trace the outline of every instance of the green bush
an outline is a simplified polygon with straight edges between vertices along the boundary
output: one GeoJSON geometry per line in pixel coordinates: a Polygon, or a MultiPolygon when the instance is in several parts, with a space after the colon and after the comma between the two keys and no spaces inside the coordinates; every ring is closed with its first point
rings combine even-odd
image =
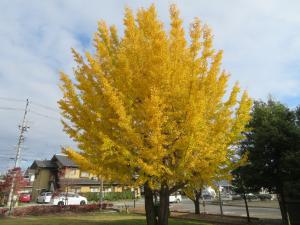
{"type": "Polygon", "coordinates": [[[96,192],[88,192],[86,193],[81,193],[81,195],[87,198],[88,202],[99,202],[100,200],[100,193],[96,192]]]}
{"type": "MultiPolygon", "coordinates": [[[[133,191],[132,193],[130,190],[125,190],[127,191],[119,192],[114,192],[104,193],[104,197],[103,200],[109,201],[126,200],[130,199],[134,199],[133,191]]],[[[98,192],[88,192],[86,193],[81,193],[82,196],[86,197],[89,202],[99,202],[100,200],[100,193],[98,192]]]]}
{"type": "Polygon", "coordinates": [[[104,198],[104,200],[111,201],[123,200],[134,199],[134,195],[133,194],[130,190],[125,190],[127,191],[119,192],[113,192],[105,193],[104,198]]]}

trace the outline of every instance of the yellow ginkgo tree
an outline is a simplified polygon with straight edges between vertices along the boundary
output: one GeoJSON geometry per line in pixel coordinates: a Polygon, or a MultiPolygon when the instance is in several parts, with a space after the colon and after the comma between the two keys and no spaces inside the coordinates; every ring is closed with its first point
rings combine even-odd
{"type": "Polygon", "coordinates": [[[198,19],[193,20],[187,41],[178,10],[173,4],[170,8],[171,28],[167,32],[162,22],[158,19],[155,6],[151,5],[148,9],[140,8],[135,15],[129,8],[125,8],[124,25],[124,35],[120,38],[114,26],[108,26],[102,20],[94,37],[95,50],[92,54],[87,51],[83,57],[73,49],[75,61],[77,65],[74,69],[74,78],[61,72],[61,89],[64,97],[58,102],[63,116],[64,131],[78,144],[79,153],[67,147],[65,152],[79,164],[99,174],[107,179],[116,180],[131,185],[145,185],[147,224],[168,225],[169,194],[185,186],[197,176],[213,176],[228,159],[228,154],[233,154],[231,147],[242,138],[241,133],[249,119],[251,101],[245,92],[241,94],[237,84],[227,96],[227,86],[229,75],[221,69],[222,51],[216,51],[213,47],[211,30],[198,19]],[[157,222],[153,211],[153,191],[160,193],[160,208],[157,222]]]}

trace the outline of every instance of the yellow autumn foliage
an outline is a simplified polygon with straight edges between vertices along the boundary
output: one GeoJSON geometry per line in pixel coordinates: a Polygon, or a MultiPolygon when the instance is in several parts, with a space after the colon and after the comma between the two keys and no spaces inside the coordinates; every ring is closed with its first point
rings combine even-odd
{"type": "Polygon", "coordinates": [[[61,89],[64,97],[58,102],[63,116],[64,131],[78,144],[79,154],[68,148],[64,151],[79,164],[108,179],[114,179],[129,184],[141,185],[147,182],[153,187],[159,187],[163,184],[171,188],[177,185],[185,184],[197,177],[212,177],[229,159],[234,152],[230,148],[242,138],[241,133],[249,119],[251,101],[246,92],[240,95],[238,84],[227,94],[229,74],[221,69],[223,51],[214,50],[212,33],[209,27],[201,24],[198,18],[191,23],[188,40],[183,27],[183,23],[179,16],[179,12],[175,5],[170,6],[170,30],[166,31],[162,22],[158,19],[155,6],[151,5],[148,9],[140,8],[135,15],[128,7],[125,11],[124,22],[124,35],[119,37],[114,26],[108,27],[104,21],[99,22],[97,31],[94,37],[95,53],[86,53],[84,57],[73,50],[76,65],[73,78],[61,72],[61,89]],[[227,101],[225,96],[229,96],[227,101]]]}

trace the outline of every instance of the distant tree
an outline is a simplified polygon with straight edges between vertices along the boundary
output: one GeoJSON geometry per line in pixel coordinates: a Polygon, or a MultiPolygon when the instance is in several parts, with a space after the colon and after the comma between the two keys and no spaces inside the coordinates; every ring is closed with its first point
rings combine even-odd
{"type": "Polygon", "coordinates": [[[289,224],[289,214],[286,205],[286,197],[294,191],[294,197],[299,191],[299,186],[300,150],[300,144],[299,109],[293,111],[280,103],[270,99],[268,102],[256,101],[253,108],[251,120],[248,127],[250,131],[245,134],[246,140],[241,143],[241,151],[242,155],[247,155],[248,159],[248,163],[235,172],[237,185],[243,193],[243,188],[250,188],[256,190],[264,188],[278,195],[282,217],[285,224],[289,224]]]}
{"type": "Polygon", "coordinates": [[[240,194],[243,200],[244,200],[247,216],[247,219],[249,223],[250,221],[250,216],[248,207],[247,198],[246,194],[249,193],[255,189],[251,189],[251,185],[248,185],[248,183],[251,178],[250,176],[254,176],[247,170],[249,168],[246,166],[241,166],[232,171],[232,177],[233,175],[232,183],[233,191],[238,194],[240,194]]]}
{"type": "Polygon", "coordinates": [[[202,191],[204,187],[204,184],[200,181],[196,182],[190,182],[183,190],[183,191],[188,198],[193,201],[194,204],[195,214],[200,214],[200,200],[202,195],[202,191]]]}
{"type": "Polygon", "coordinates": [[[229,159],[226,162],[226,164],[220,164],[218,169],[214,169],[214,173],[205,173],[201,172],[196,175],[183,189],[183,191],[189,199],[193,201],[195,210],[194,209],[195,214],[200,214],[200,200],[202,197],[202,193],[206,186],[211,186],[218,189],[217,184],[217,183],[221,181],[222,180],[231,180],[232,176],[230,174],[230,170],[232,170],[232,168],[236,168],[241,163],[240,160],[232,159],[235,158],[232,153],[236,153],[236,151],[232,151],[231,153],[229,150],[230,154],[228,154],[229,159]]]}
{"type": "MultiPolygon", "coordinates": [[[[7,197],[10,191],[12,184],[14,174],[15,174],[15,178],[14,193],[13,193],[14,195],[18,194],[18,193],[22,187],[25,187],[28,183],[29,182],[25,179],[24,178],[21,168],[17,167],[18,168],[11,169],[7,171],[3,178],[3,182],[0,183],[0,192],[3,199],[2,198],[3,202],[7,197]]],[[[3,204],[5,204],[4,201],[3,204]]]]}

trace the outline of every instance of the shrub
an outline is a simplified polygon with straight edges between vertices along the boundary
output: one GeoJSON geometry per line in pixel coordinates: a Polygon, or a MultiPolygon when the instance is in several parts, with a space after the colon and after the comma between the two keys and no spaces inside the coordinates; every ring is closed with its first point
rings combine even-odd
{"type": "Polygon", "coordinates": [[[8,210],[8,208],[0,208],[0,217],[5,215],[8,210]]]}
{"type": "MultiPolygon", "coordinates": [[[[50,205],[39,205],[24,207],[15,208],[12,213],[13,216],[19,216],[36,215],[40,215],[58,213],[73,212],[77,213],[90,212],[96,211],[100,209],[100,207],[103,209],[110,208],[114,205],[112,204],[103,203],[102,205],[98,204],[77,205],[68,205],[64,206],[50,205]]],[[[5,215],[5,214],[8,210],[7,208],[3,208],[1,209],[0,210],[0,215],[5,215]]]]}
{"type": "MultiPolygon", "coordinates": [[[[125,190],[127,191],[119,192],[114,192],[104,193],[104,197],[103,200],[109,201],[126,200],[130,199],[134,199],[134,193],[129,190],[125,190]]],[[[99,202],[100,200],[100,193],[92,192],[88,192],[86,193],[81,193],[82,196],[86,197],[89,202],[99,202]]]]}
{"type": "Polygon", "coordinates": [[[82,193],[79,195],[86,197],[89,202],[99,202],[100,200],[100,193],[94,192],[88,192],[86,193],[82,193]]]}
{"type": "Polygon", "coordinates": [[[130,190],[125,190],[127,191],[119,192],[115,192],[105,193],[104,200],[110,201],[123,200],[134,199],[134,195],[133,194],[130,190]]]}

